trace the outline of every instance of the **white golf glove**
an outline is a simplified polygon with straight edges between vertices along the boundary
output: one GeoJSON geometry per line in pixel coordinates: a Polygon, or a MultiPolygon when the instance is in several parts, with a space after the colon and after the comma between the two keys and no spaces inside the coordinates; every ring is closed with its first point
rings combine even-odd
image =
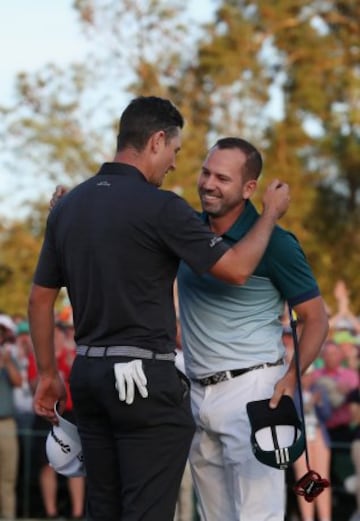
{"type": "Polygon", "coordinates": [[[115,386],[119,393],[119,397],[120,401],[124,401],[128,404],[132,404],[134,400],[135,390],[135,384],[142,398],[148,397],[148,391],[146,386],[147,380],[143,370],[141,359],[137,359],[127,363],[118,363],[114,364],[115,382],[115,386]]]}

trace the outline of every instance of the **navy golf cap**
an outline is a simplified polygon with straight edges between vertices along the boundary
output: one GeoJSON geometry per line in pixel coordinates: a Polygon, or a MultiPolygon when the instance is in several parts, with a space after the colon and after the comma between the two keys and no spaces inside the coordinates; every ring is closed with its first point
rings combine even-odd
{"type": "Polygon", "coordinates": [[[305,434],[303,425],[298,416],[293,400],[288,395],[283,395],[277,407],[274,409],[269,406],[270,399],[254,401],[247,403],[247,411],[251,427],[251,443],[254,455],[261,462],[266,465],[280,469],[285,469],[292,463],[299,458],[305,448],[305,434]]]}

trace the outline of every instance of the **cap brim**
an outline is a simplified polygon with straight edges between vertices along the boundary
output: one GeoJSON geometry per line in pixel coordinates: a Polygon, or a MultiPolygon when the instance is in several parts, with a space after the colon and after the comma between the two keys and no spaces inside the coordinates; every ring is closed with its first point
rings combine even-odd
{"type": "Polygon", "coordinates": [[[58,422],[59,422],[59,426],[63,431],[74,443],[78,443],[81,448],[81,445],[77,427],[75,425],[68,421],[59,414],[58,409],[58,402],[55,403],[54,409],[58,422]]]}

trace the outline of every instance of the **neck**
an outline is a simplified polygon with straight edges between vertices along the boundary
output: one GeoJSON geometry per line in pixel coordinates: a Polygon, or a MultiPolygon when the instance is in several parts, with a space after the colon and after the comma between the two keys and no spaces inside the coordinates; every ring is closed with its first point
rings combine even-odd
{"type": "Polygon", "coordinates": [[[133,166],[139,170],[143,174],[145,178],[149,181],[150,174],[149,173],[149,169],[148,165],[145,160],[144,155],[133,148],[127,148],[117,152],[115,156],[113,161],[119,163],[124,163],[133,166]]]}
{"type": "Polygon", "coordinates": [[[245,208],[245,200],[241,207],[237,207],[222,216],[216,217],[209,215],[209,225],[212,231],[217,235],[222,235],[228,231],[236,221],[243,212],[245,208]]]}

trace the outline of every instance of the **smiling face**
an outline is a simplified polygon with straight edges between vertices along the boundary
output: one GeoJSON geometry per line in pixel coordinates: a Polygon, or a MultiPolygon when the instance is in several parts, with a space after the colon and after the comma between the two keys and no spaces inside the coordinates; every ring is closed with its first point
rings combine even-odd
{"type": "Polygon", "coordinates": [[[232,148],[220,149],[215,146],[210,151],[203,165],[198,181],[198,191],[203,210],[206,211],[210,218],[217,219],[225,217],[236,219],[243,209],[246,201],[254,192],[257,183],[255,179],[245,180],[242,170],[246,160],[245,154],[239,148],[232,148]]]}

